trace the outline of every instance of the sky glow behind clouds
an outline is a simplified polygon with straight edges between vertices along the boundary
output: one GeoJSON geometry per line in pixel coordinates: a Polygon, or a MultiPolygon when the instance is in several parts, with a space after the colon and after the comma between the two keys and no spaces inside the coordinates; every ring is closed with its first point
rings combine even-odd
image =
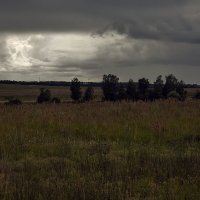
{"type": "Polygon", "coordinates": [[[0,79],[31,80],[38,80],[39,75],[42,80],[64,80],[69,81],[72,77],[77,76],[84,81],[90,80],[95,81],[101,80],[103,74],[108,73],[112,73],[116,74],[124,81],[130,78],[137,79],[144,76],[153,81],[157,75],[173,73],[179,78],[184,80],[189,83],[200,83],[199,75],[200,71],[200,2],[196,0],[126,0],[78,0],[74,1],[62,0],[20,0],[16,1],[6,0],[0,0],[0,79]]]}

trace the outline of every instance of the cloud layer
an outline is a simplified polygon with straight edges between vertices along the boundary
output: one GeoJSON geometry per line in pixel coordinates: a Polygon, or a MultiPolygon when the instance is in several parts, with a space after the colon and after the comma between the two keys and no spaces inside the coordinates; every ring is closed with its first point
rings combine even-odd
{"type": "Polygon", "coordinates": [[[20,0],[16,1],[10,0],[1,0],[0,5],[0,79],[18,79],[37,80],[38,76],[42,76],[46,80],[68,80],[74,76],[78,76],[84,80],[97,80],[105,73],[115,73],[120,76],[123,80],[130,78],[136,79],[142,76],[147,76],[152,82],[158,74],[164,74],[173,73],[187,82],[193,83],[194,82],[200,83],[198,75],[200,71],[200,25],[200,2],[196,0],[116,0],[77,0],[73,1],[63,0],[20,0]]]}

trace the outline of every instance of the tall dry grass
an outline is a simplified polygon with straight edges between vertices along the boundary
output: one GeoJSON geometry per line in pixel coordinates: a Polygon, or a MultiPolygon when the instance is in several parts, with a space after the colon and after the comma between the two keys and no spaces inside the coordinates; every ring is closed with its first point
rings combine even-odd
{"type": "Polygon", "coordinates": [[[73,199],[100,200],[107,199],[111,200],[126,199],[199,199],[200,193],[200,101],[181,102],[169,101],[159,101],[152,103],[139,102],[135,103],[99,103],[48,105],[27,105],[12,107],[1,105],[0,110],[0,199],[11,200],[11,199],[28,200],[35,199],[39,200],[46,199],[73,199]]]}

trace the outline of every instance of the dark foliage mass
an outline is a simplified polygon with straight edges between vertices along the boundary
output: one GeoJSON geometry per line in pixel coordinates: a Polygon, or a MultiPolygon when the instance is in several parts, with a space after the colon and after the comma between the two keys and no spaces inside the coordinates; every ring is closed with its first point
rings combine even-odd
{"type": "Polygon", "coordinates": [[[132,79],[130,79],[127,85],[126,90],[127,98],[130,100],[136,100],[137,98],[137,90],[136,83],[134,83],[132,79]]]}
{"type": "MultiPolygon", "coordinates": [[[[19,81],[11,80],[13,81],[9,80],[0,80],[0,84],[4,84],[17,85],[31,85],[48,86],[70,86],[71,84],[71,82],[67,81],[19,81]]],[[[80,82],[81,86],[90,86],[90,85],[94,87],[101,87],[102,83],[100,82],[80,82]]],[[[200,88],[200,85],[196,84],[185,84],[185,88],[200,88]]],[[[126,82],[125,84],[127,84],[126,82]]]]}
{"type": "MultiPolygon", "coordinates": [[[[126,83],[119,82],[119,77],[112,74],[107,74],[109,75],[104,75],[102,80],[101,87],[103,94],[103,100],[106,101],[136,101],[140,100],[145,101],[152,101],[160,99],[167,99],[169,98],[178,100],[183,101],[187,98],[187,91],[184,89],[188,87],[182,80],[180,81],[172,74],[165,76],[165,82],[160,74],[152,85],[147,78],[142,78],[135,82],[131,79],[126,83]]],[[[74,78],[71,82],[70,88],[71,90],[71,98],[75,101],[81,101],[81,83],[78,78],[74,78]]],[[[83,97],[82,101],[90,101],[94,99],[94,91],[92,85],[89,85],[86,90],[83,97]]],[[[200,98],[199,91],[195,96],[196,100],[200,98]]]]}
{"type": "Polygon", "coordinates": [[[53,99],[52,97],[51,103],[57,104],[61,103],[61,100],[59,98],[55,97],[53,99]]]}
{"type": "Polygon", "coordinates": [[[140,100],[148,100],[149,92],[149,88],[150,84],[148,79],[142,78],[143,79],[139,79],[138,84],[138,95],[140,96],[138,96],[140,100]]]}
{"type": "Polygon", "coordinates": [[[159,75],[154,83],[154,97],[155,99],[159,99],[163,98],[163,94],[164,82],[162,79],[162,78],[161,74],[160,77],[159,75]]]}
{"type": "Polygon", "coordinates": [[[119,78],[117,76],[110,74],[108,75],[104,75],[103,77],[102,88],[104,96],[104,100],[109,101],[114,101],[118,100],[119,86],[119,78]]]}
{"type": "Polygon", "coordinates": [[[90,85],[89,85],[86,90],[84,94],[83,101],[90,101],[94,99],[94,90],[92,86],[90,85]]]}
{"type": "Polygon", "coordinates": [[[197,91],[195,95],[196,100],[197,99],[200,99],[200,91],[197,91]]]}
{"type": "Polygon", "coordinates": [[[82,95],[81,88],[81,84],[79,80],[77,79],[79,78],[74,78],[71,82],[70,88],[71,92],[71,97],[74,101],[78,101],[80,100],[82,95]]]}
{"type": "Polygon", "coordinates": [[[18,105],[22,105],[22,101],[20,99],[16,98],[11,98],[7,100],[9,101],[4,104],[6,105],[10,105],[11,106],[18,105]]]}
{"type": "Polygon", "coordinates": [[[126,89],[124,85],[125,84],[120,83],[119,85],[118,98],[119,101],[126,99],[127,99],[127,94],[126,89]]]}
{"type": "Polygon", "coordinates": [[[39,103],[50,102],[51,100],[51,94],[50,90],[42,88],[41,87],[40,94],[38,97],[37,102],[39,103]]]}
{"type": "MultiPolygon", "coordinates": [[[[119,82],[119,77],[113,74],[103,75],[103,79],[101,83],[91,83],[87,82],[87,83],[80,82],[78,78],[75,77],[70,83],[66,82],[45,82],[46,85],[53,83],[65,84],[70,87],[71,95],[71,99],[76,102],[86,102],[94,100],[95,97],[94,92],[94,87],[101,87],[103,94],[102,100],[105,101],[152,101],[160,99],[169,99],[169,98],[178,100],[183,101],[187,98],[187,92],[185,89],[189,87],[193,88],[199,86],[195,85],[186,85],[181,79],[180,81],[172,74],[165,76],[165,82],[160,74],[152,85],[147,78],[140,78],[136,83],[131,79],[127,82],[119,82]],[[87,86],[82,97],[82,92],[81,88],[87,86]]],[[[60,99],[56,97],[51,98],[51,91],[48,89],[41,88],[40,93],[37,99],[37,103],[43,103],[45,102],[57,104],[61,103],[60,99]]],[[[12,105],[19,105],[23,103],[20,100],[16,98],[12,98],[5,104],[12,105]]],[[[0,83],[15,84],[19,83],[19,82],[9,81],[0,81],[0,83]]],[[[197,91],[193,98],[200,99],[200,91],[197,91]]],[[[26,82],[20,82],[26,84],[26,82]]]]}
{"type": "MultiPolygon", "coordinates": [[[[14,81],[8,80],[0,80],[0,84],[18,85],[31,85],[48,86],[70,86],[71,84],[71,82],[65,81],[16,81],[12,80],[14,81]]],[[[81,86],[88,86],[90,85],[94,87],[100,87],[101,85],[101,83],[99,82],[80,82],[81,86]]]]}
{"type": "Polygon", "coordinates": [[[161,75],[157,77],[157,78],[153,85],[150,84],[148,79],[144,78],[139,79],[137,83],[134,83],[132,79],[129,80],[128,83],[124,84],[123,83],[119,83],[119,78],[114,75],[110,74],[108,75],[104,75],[103,77],[102,88],[104,97],[103,99],[107,101],[128,100],[136,101],[134,100],[151,101],[158,99],[164,99],[171,98],[179,100],[185,100],[187,93],[184,88],[186,87],[183,81],[179,81],[175,76],[171,74],[167,76],[166,75],[166,80],[164,84],[164,82],[161,75]]]}
{"type": "Polygon", "coordinates": [[[48,89],[41,88],[40,90],[40,94],[37,99],[37,103],[50,103],[57,104],[61,103],[61,100],[59,98],[55,97],[52,98],[51,91],[48,89]]]}

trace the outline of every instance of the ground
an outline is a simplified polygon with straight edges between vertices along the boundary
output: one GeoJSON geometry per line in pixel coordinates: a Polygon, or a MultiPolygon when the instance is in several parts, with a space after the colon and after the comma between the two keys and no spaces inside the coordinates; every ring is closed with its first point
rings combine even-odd
{"type": "MultiPolygon", "coordinates": [[[[30,85],[26,85],[0,84],[0,101],[2,102],[7,100],[7,98],[12,97],[16,97],[23,101],[28,102],[35,102],[40,92],[40,88],[46,88],[50,90],[52,94],[52,97],[57,97],[61,99],[63,101],[69,101],[70,99],[70,89],[69,87],[55,86],[44,86],[40,85],[38,86],[30,85]]],[[[95,90],[95,95],[97,100],[102,98],[102,93],[101,88],[96,87],[95,90]]],[[[84,86],[82,89],[83,94],[86,88],[84,86]]]]}
{"type": "Polygon", "coordinates": [[[101,103],[97,102],[76,104],[67,103],[58,105],[35,105],[27,104],[20,106],[10,106],[0,105],[0,199],[13,200],[17,199],[22,200],[28,199],[50,200],[75,199],[96,200],[153,199],[199,199],[200,191],[200,101],[177,102],[173,101],[159,101],[151,103],[138,102],[134,103],[101,103]]]}
{"type": "MultiPolygon", "coordinates": [[[[57,97],[61,99],[63,101],[69,101],[70,99],[70,89],[69,87],[55,86],[46,86],[38,85],[40,86],[29,85],[31,86],[25,85],[3,84],[0,84],[0,101],[3,102],[7,100],[7,98],[12,97],[16,97],[23,101],[28,102],[35,102],[40,92],[40,88],[44,87],[45,88],[50,89],[51,92],[53,97],[57,97]]],[[[102,98],[102,91],[100,87],[95,87],[94,90],[96,99],[99,100],[102,98]]],[[[185,90],[189,91],[188,92],[189,97],[193,96],[198,89],[192,88],[190,88],[185,90]]],[[[82,88],[83,94],[85,90],[85,87],[82,88]]]]}

